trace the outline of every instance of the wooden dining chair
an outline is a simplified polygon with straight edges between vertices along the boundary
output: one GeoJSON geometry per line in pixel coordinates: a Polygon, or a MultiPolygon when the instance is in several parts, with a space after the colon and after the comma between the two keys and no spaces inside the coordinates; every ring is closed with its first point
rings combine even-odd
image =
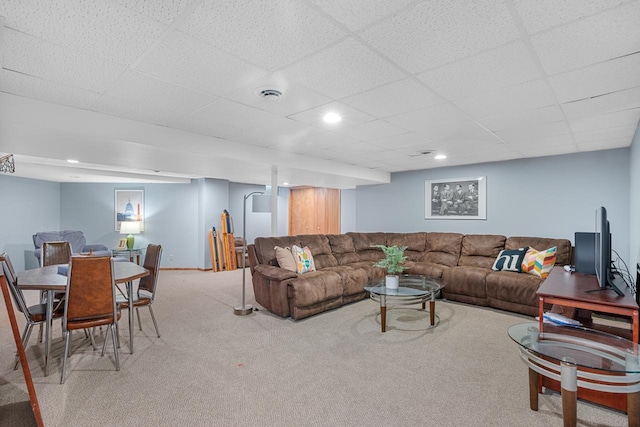
{"type": "MultiPolygon", "coordinates": [[[[34,325],[43,325],[46,321],[46,304],[39,304],[28,306],[22,290],[17,287],[17,277],[9,256],[7,253],[1,253],[0,258],[5,258],[2,262],[2,268],[8,283],[10,292],[18,309],[25,317],[26,323],[22,335],[22,342],[25,349],[34,325]]],[[[62,318],[63,314],[63,308],[61,307],[53,312],[53,319],[62,318]]],[[[18,369],[19,359],[16,354],[14,369],[18,369]]]]}
{"type": "MultiPolygon", "coordinates": [[[[149,275],[141,278],[138,287],[137,292],[133,299],[133,304],[136,309],[136,314],[138,318],[139,328],[142,331],[142,327],[139,310],[139,307],[145,306],[149,308],[150,314],[158,337],[160,337],[159,329],[153,312],[152,305],[156,295],[158,275],[162,251],[161,245],[148,244],[143,265],[143,267],[149,271],[149,275]]],[[[121,309],[129,309],[129,302],[126,295],[118,295],[117,301],[121,309]]],[[[130,315],[134,314],[130,310],[130,315]]]]}
{"type": "MultiPolygon", "coordinates": [[[[41,263],[41,267],[60,264],[67,264],[72,255],[72,249],[70,243],[66,241],[43,241],[40,259],[41,263]]],[[[61,292],[56,292],[54,295],[54,300],[58,301],[62,299],[65,294],[61,292]]],[[[40,297],[40,303],[44,304],[46,300],[46,291],[42,291],[40,297]]],[[[43,327],[41,323],[39,330],[39,342],[42,342],[43,327]]]]}
{"type": "MultiPolygon", "coordinates": [[[[100,326],[108,326],[113,341],[116,370],[120,370],[116,338],[116,333],[117,323],[120,318],[120,309],[116,303],[113,261],[109,256],[93,257],[80,257],[70,258],[64,305],[63,330],[66,334],[65,348],[61,378],[61,384],[65,383],[66,366],[70,351],[72,331],[79,329],[88,329],[100,326]]],[[[104,357],[107,339],[105,335],[102,351],[104,357]]]]}

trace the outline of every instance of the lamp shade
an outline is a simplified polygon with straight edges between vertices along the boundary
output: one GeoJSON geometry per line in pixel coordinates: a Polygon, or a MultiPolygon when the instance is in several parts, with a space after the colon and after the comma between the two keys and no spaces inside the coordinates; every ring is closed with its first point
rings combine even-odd
{"type": "Polygon", "coordinates": [[[120,228],[120,234],[127,234],[127,247],[130,251],[134,246],[134,234],[140,234],[140,222],[136,221],[122,221],[120,228]]]}
{"type": "Polygon", "coordinates": [[[140,232],[140,223],[137,221],[125,221],[121,222],[120,230],[120,234],[139,234],[140,232]]]}

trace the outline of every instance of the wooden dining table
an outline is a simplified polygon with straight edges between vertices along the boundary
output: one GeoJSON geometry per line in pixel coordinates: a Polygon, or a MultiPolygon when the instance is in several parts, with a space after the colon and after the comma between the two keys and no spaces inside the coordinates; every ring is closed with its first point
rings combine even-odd
{"type": "MultiPolygon", "coordinates": [[[[68,268],[68,264],[61,264],[27,270],[17,273],[17,284],[19,289],[26,290],[47,291],[46,318],[45,343],[45,376],[49,375],[48,363],[51,344],[51,334],[53,314],[53,308],[54,292],[66,292],[68,277],[64,274],[60,274],[59,271],[68,268]]],[[[149,275],[149,271],[133,262],[121,261],[123,262],[114,262],[114,280],[116,285],[126,283],[127,295],[129,302],[129,347],[132,354],[134,350],[133,339],[133,281],[149,275]]]]}

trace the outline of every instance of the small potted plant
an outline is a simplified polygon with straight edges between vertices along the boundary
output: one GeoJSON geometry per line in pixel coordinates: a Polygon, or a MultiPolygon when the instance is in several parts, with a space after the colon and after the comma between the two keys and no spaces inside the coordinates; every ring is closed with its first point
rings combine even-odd
{"type": "Polygon", "coordinates": [[[399,277],[398,275],[408,268],[401,265],[408,259],[403,255],[407,247],[406,246],[400,247],[396,245],[391,246],[379,245],[373,245],[373,246],[381,249],[386,257],[373,265],[377,267],[386,269],[387,273],[385,280],[385,286],[389,289],[397,289],[399,285],[399,277]]]}

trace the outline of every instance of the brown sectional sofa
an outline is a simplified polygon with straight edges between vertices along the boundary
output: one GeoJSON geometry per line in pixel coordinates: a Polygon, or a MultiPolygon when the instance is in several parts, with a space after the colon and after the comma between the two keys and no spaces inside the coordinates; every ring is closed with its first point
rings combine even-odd
{"type": "Polygon", "coordinates": [[[457,233],[425,232],[403,233],[368,233],[351,232],[338,235],[306,235],[256,238],[254,244],[248,246],[249,262],[256,301],[272,313],[297,320],[365,298],[366,294],[364,287],[373,280],[384,277],[385,271],[372,265],[383,256],[382,250],[371,247],[377,244],[407,246],[407,274],[418,274],[442,281],[445,285],[443,296],[447,299],[483,306],[488,306],[533,316],[538,314],[538,301],[536,292],[543,280],[530,274],[491,270],[493,264],[501,249],[516,249],[527,246],[540,250],[557,246],[557,265],[571,264],[572,249],[570,240],[533,237],[508,237],[500,235],[465,235],[457,233]],[[313,256],[317,270],[299,275],[278,266],[274,246],[289,247],[295,244],[302,247],[308,246],[313,256]]]}

